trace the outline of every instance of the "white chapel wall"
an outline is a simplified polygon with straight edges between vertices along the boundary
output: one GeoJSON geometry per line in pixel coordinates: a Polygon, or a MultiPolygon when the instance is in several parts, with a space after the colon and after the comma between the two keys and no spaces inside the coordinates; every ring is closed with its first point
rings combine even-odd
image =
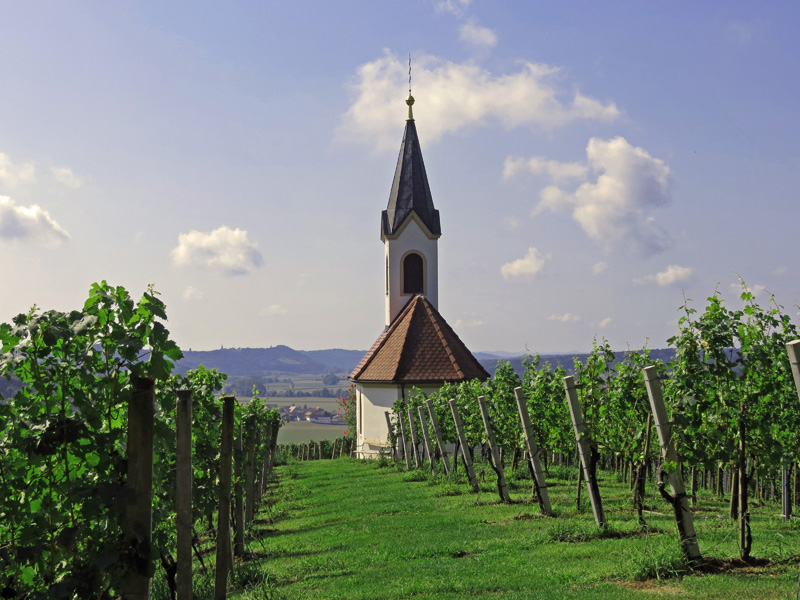
{"type": "MultiPolygon", "coordinates": [[[[373,384],[357,384],[357,414],[358,418],[357,433],[357,453],[360,458],[370,458],[377,457],[381,449],[388,450],[390,446],[386,421],[385,411],[392,413],[394,402],[403,396],[400,386],[392,384],[373,384]]],[[[438,386],[416,386],[426,393],[430,393],[438,389],[438,386]]],[[[410,393],[413,386],[407,386],[406,395],[410,393]]]]}

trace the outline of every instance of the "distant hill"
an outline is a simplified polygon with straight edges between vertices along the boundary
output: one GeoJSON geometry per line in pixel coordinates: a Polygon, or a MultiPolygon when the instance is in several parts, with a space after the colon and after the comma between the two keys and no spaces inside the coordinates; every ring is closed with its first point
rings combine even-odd
{"type": "MultiPolygon", "coordinates": [[[[267,348],[236,348],[207,351],[185,351],[183,359],[176,364],[176,370],[182,374],[202,364],[208,368],[216,368],[232,377],[277,375],[284,374],[321,374],[330,373],[347,374],[353,370],[367,351],[361,350],[332,349],[308,351],[298,351],[284,345],[267,348]]],[[[524,371],[523,356],[505,356],[510,353],[498,353],[476,352],[475,356],[489,373],[493,374],[499,362],[509,362],[517,373],[521,375],[524,371]]],[[[588,353],[542,355],[542,363],[549,362],[554,368],[560,365],[572,374],[575,356],[585,361],[588,353]]],[[[652,357],[668,363],[674,356],[674,349],[655,349],[650,351],[652,357]]],[[[624,351],[617,351],[618,360],[622,360],[624,351]]]]}
{"type": "Polygon", "coordinates": [[[184,358],[177,362],[176,369],[183,374],[188,370],[203,365],[208,368],[214,368],[231,376],[255,376],[290,373],[301,374],[310,374],[323,373],[331,371],[340,371],[318,361],[306,353],[296,351],[284,345],[267,348],[236,348],[207,351],[184,351],[184,358]]]}
{"type": "Polygon", "coordinates": [[[326,366],[326,371],[338,373],[349,373],[355,368],[367,351],[361,350],[327,349],[328,350],[298,351],[314,360],[326,366]]]}
{"type": "MultiPolygon", "coordinates": [[[[542,364],[549,363],[554,369],[561,365],[565,368],[568,374],[572,374],[574,370],[574,364],[576,356],[581,362],[585,362],[590,353],[576,353],[574,354],[557,354],[541,355],[541,360],[542,364]]],[[[489,373],[493,374],[499,362],[509,362],[518,375],[522,376],[524,369],[523,363],[524,357],[521,356],[510,358],[504,358],[500,357],[492,358],[479,358],[479,362],[489,373]]],[[[675,350],[670,348],[664,349],[652,349],[649,354],[653,360],[660,360],[666,363],[672,360],[675,354],[675,350]]],[[[615,364],[623,360],[626,352],[624,351],[616,351],[616,359],[615,364]]]]}

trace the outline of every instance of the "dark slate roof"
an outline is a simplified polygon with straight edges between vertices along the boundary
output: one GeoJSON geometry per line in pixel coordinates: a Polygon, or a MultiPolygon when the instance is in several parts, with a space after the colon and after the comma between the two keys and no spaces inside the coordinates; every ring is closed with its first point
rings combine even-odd
{"type": "Polygon", "coordinates": [[[437,236],[441,235],[439,212],[434,207],[414,120],[407,120],[387,209],[382,212],[382,237],[395,234],[412,212],[416,213],[431,233],[437,236]]]}
{"type": "Polygon", "coordinates": [[[487,380],[490,376],[424,295],[415,295],[389,327],[383,332],[350,375],[350,379],[359,382],[411,383],[416,384],[454,382],[475,379],[487,380]]]}

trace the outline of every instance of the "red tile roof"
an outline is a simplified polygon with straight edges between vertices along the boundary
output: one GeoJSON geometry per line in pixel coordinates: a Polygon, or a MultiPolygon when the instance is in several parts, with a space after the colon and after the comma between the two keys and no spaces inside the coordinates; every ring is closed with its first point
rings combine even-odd
{"type": "Polygon", "coordinates": [[[350,379],[359,382],[413,383],[440,383],[476,379],[487,380],[488,374],[438,312],[424,296],[417,295],[413,297],[387,330],[383,332],[350,375],[350,379]]]}

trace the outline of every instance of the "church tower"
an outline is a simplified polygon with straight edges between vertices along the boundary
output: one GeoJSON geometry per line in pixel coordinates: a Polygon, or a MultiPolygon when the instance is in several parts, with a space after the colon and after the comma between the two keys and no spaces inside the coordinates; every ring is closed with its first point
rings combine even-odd
{"type": "Polygon", "coordinates": [[[382,212],[381,231],[385,257],[385,290],[386,326],[351,374],[350,379],[355,386],[357,424],[356,439],[356,455],[361,458],[375,457],[391,448],[386,420],[398,400],[403,403],[414,388],[430,394],[448,382],[454,383],[476,379],[484,382],[490,377],[438,311],[438,267],[437,242],[441,234],[439,214],[434,207],[412,112],[413,97],[408,96],[408,117],[387,208],[382,212]]]}
{"type": "Polygon", "coordinates": [[[435,209],[426,173],[412,110],[414,99],[410,94],[407,100],[408,116],[387,208],[381,214],[381,237],[385,250],[385,324],[388,328],[413,295],[424,295],[434,308],[438,308],[438,264],[437,241],[441,234],[439,212],[435,209]]]}

